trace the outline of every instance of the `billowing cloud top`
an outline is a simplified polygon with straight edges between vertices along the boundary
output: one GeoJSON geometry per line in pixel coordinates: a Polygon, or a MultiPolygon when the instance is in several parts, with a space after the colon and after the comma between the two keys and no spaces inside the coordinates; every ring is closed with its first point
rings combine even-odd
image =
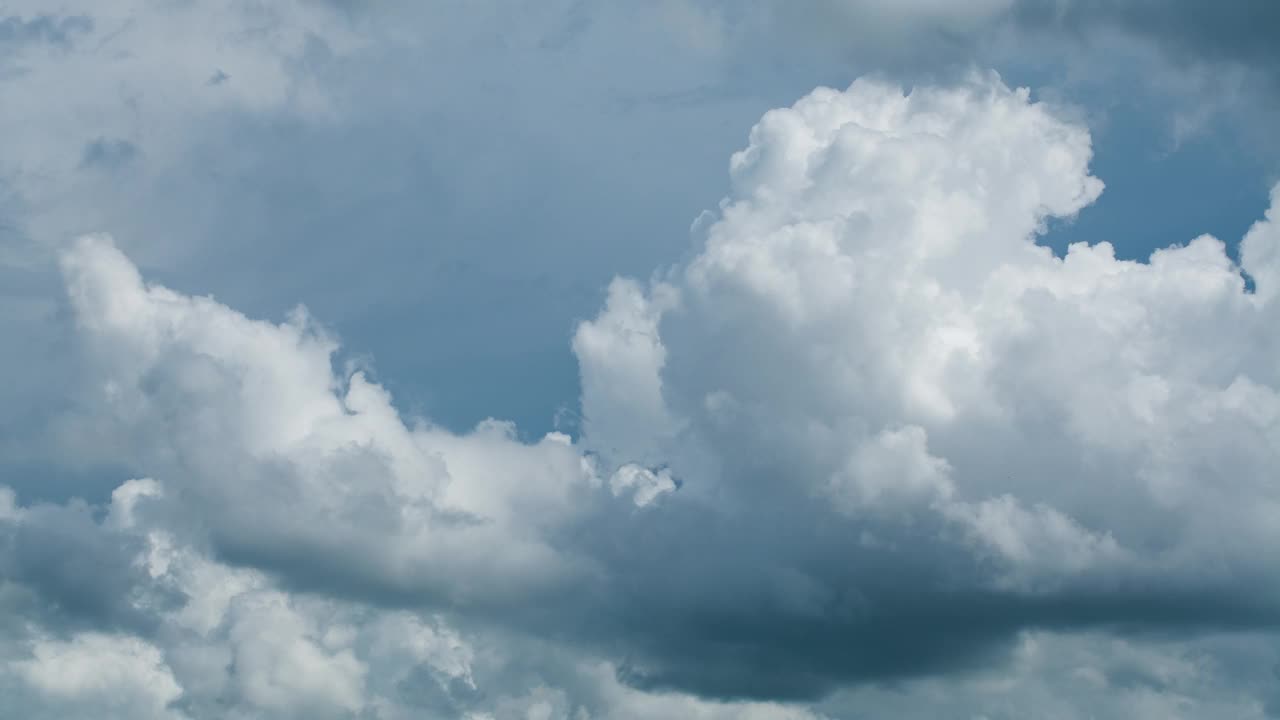
{"type": "Polygon", "coordinates": [[[1277,707],[1264,670],[1277,656],[1264,642],[1280,618],[1280,488],[1274,470],[1280,460],[1280,197],[1242,241],[1238,264],[1208,235],[1155,252],[1147,263],[1117,260],[1109,245],[1075,245],[1061,258],[1034,242],[1054,218],[1069,218],[1099,196],[1088,132],[988,74],[948,87],[903,88],[862,79],[843,92],[825,88],[763,117],[731,162],[732,194],[699,222],[696,254],[645,282],[617,279],[599,316],[579,326],[572,342],[582,376],[583,433],[520,443],[512,425],[492,420],[461,436],[401,414],[367,372],[334,368],[335,340],[300,308],[281,325],[249,318],[220,303],[149,284],[106,236],[81,237],[60,259],[94,389],[61,419],[67,447],[139,470],[102,505],[25,503],[0,493],[0,602],[5,608],[0,710],[30,717],[467,717],[471,718],[840,717],[869,706],[892,717],[936,717],[939,696],[967,717],[1084,717],[1072,694],[1093,687],[1096,717],[1262,717],[1277,707]],[[1007,668],[1005,687],[974,668],[1007,668]]]}

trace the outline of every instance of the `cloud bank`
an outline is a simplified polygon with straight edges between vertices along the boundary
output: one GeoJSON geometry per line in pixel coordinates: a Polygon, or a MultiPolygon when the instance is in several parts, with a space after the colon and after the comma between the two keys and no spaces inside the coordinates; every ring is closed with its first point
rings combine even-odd
{"type": "Polygon", "coordinates": [[[617,278],[598,316],[579,325],[572,342],[582,377],[582,434],[521,442],[512,424],[492,419],[463,434],[402,413],[367,368],[334,363],[339,342],[301,307],[280,324],[248,317],[219,302],[148,283],[108,236],[83,236],[59,255],[88,390],[56,418],[60,451],[129,469],[107,502],[43,502],[0,491],[0,713],[28,717],[207,718],[369,717],[373,718],[1268,717],[1276,715],[1274,631],[1280,618],[1280,487],[1273,472],[1280,457],[1280,187],[1234,257],[1207,235],[1154,252],[1147,263],[1117,260],[1109,244],[1075,245],[1061,258],[1035,242],[1053,218],[1070,218],[1100,195],[1087,131],[989,73],[949,86],[902,87],[864,78],[843,91],[824,88],[763,117],[730,162],[731,194],[695,224],[699,240],[689,259],[642,280],[617,278]]]}

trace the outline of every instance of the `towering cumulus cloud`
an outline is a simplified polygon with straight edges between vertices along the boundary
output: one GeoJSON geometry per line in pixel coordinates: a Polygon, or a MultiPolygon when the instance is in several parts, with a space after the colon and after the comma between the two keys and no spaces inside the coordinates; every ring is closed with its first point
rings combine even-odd
{"type": "Polygon", "coordinates": [[[1052,219],[1071,217],[1099,196],[1088,132],[987,74],[953,87],[903,89],[867,79],[767,113],[731,162],[732,194],[698,224],[699,244],[690,260],[643,281],[616,279],[602,311],[572,338],[582,375],[583,433],[522,443],[511,425],[491,420],[462,436],[402,415],[365,371],[335,369],[336,341],[300,309],[280,325],[248,318],[221,304],[148,284],[105,236],[80,239],[61,262],[94,388],[60,422],[65,447],[133,470],[104,505],[27,503],[0,493],[1,714],[26,717],[235,718],[354,717],[391,718],[1268,717],[1280,712],[1273,630],[1280,620],[1280,267],[1280,187],[1233,257],[1208,235],[1154,253],[1147,263],[1117,260],[1109,244],[1075,245],[1061,258],[1034,241],[1052,219]]]}
{"type": "Polygon", "coordinates": [[[1256,225],[1242,244],[1240,269],[1210,236],[1157,252],[1145,263],[1117,261],[1109,244],[1073,246],[1062,259],[1033,241],[1050,217],[1070,216],[1098,196],[1103,184],[1088,175],[1089,135],[990,77],[957,88],[901,90],[861,80],[844,93],[820,89],[790,108],[767,113],[731,164],[733,187],[696,258],[655,282],[647,298],[630,281],[615,282],[607,309],[577,335],[584,380],[585,440],[619,458],[663,452],[687,486],[666,511],[707,516],[679,531],[655,518],[668,542],[687,547],[674,558],[655,548],[650,564],[677,577],[671,647],[657,647],[641,678],[721,692],[819,693],[844,680],[965,667],[1025,627],[1143,626],[1184,629],[1273,624],[1280,616],[1272,549],[1280,542],[1280,486],[1273,471],[1280,451],[1275,287],[1277,236],[1270,219],[1256,225]],[[644,421],[619,427],[618,415],[644,421]],[[1241,269],[1257,283],[1248,293],[1241,269]]]}

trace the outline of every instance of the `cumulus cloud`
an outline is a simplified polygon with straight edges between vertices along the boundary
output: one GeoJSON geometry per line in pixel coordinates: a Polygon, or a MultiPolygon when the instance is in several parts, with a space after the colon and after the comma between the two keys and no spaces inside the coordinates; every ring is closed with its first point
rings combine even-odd
{"type": "Polygon", "coordinates": [[[84,712],[106,712],[108,717],[165,718],[181,717],[166,708],[181,695],[181,689],[168,669],[158,648],[134,637],[83,633],[68,641],[40,639],[33,644],[31,658],[13,663],[12,670],[54,707],[65,704],[84,712]]]}
{"type": "Polygon", "coordinates": [[[352,588],[359,592],[448,597],[476,602],[552,582],[573,571],[570,561],[551,549],[541,528],[563,524],[577,509],[573,498],[600,480],[564,436],[554,434],[533,445],[514,443],[509,425],[489,421],[465,438],[425,425],[407,426],[390,403],[390,395],[360,372],[337,377],[330,364],[336,344],[299,309],[280,325],[251,320],[209,298],[191,298],[143,283],[135,268],[105,238],[84,238],[62,259],[71,298],[88,343],[104,364],[95,412],[71,418],[71,434],[106,435],[152,475],[165,478],[166,496],[182,494],[174,512],[198,511],[198,518],[174,517],[173,523],[196,522],[208,531],[221,552],[244,561],[276,568],[300,583],[352,588]]]}
{"type": "Polygon", "coordinates": [[[1232,677],[1227,665],[1276,659],[1260,646],[1280,618],[1280,577],[1265,550],[1279,545],[1280,371],[1274,361],[1279,249],[1274,207],[1245,237],[1238,264],[1208,235],[1155,252],[1147,262],[1117,261],[1109,245],[1075,245],[1061,258],[1034,242],[1052,218],[1070,218],[1099,196],[1088,132],[988,73],[952,86],[904,88],[865,78],[843,91],[825,88],[764,116],[730,163],[731,193],[706,223],[691,258],[644,281],[616,280],[599,315],[579,326],[572,342],[582,373],[583,432],[522,441],[512,424],[492,419],[459,434],[402,413],[368,371],[336,369],[337,339],[300,308],[277,324],[149,282],[107,236],[85,236],[61,252],[61,268],[85,363],[85,392],[57,421],[63,451],[131,468],[108,501],[42,503],[0,493],[0,593],[6,697],[76,717],[102,706],[151,717],[796,718],[842,717],[860,702],[900,717],[936,716],[936,698],[953,694],[968,717],[1077,712],[1079,686],[1099,693],[1097,715],[1274,711],[1263,675],[1232,677]]]}
{"type": "MultiPolygon", "coordinates": [[[[653,283],[654,304],[636,303],[633,289],[616,285],[601,320],[582,326],[586,442],[593,438],[593,376],[650,357],[634,416],[671,418],[668,425],[630,434],[636,455],[647,454],[671,427],[681,429],[671,471],[691,480],[681,494],[708,514],[742,520],[740,552],[754,553],[757,589],[763,594],[767,567],[795,571],[788,600],[759,597],[752,620],[716,639],[762,648],[762,657],[787,657],[784,643],[802,637],[803,609],[826,620],[828,634],[804,644],[813,657],[833,645],[816,674],[889,674],[961,659],[1019,626],[1127,623],[1185,627],[1273,623],[1278,579],[1249,548],[1274,546],[1277,489],[1267,469],[1276,461],[1275,369],[1267,350],[1277,311],[1267,286],[1271,221],[1251,229],[1238,267],[1219,240],[1206,236],[1156,252],[1147,263],[1117,261],[1109,245],[1075,245],[1061,258],[1033,241],[1050,217],[1070,217],[1099,195],[1103,184],[1088,174],[1088,133],[990,77],[978,77],[957,88],[901,90],[861,80],[845,92],[818,90],[792,107],[768,113],[731,164],[733,187],[696,258],[653,283]],[[632,327],[647,327],[644,355],[635,353],[632,327]],[[956,623],[930,628],[943,606],[956,623]],[[837,610],[849,595],[858,599],[857,612],[837,610]],[[815,516],[841,529],[825,538],[815,516]],[[786,639],[766,639],[771,622],[786,639]]],[[[661,681],[689,681],[695,667],[668,676],[656,660],[661,681]]],[[[726,686],[759,682],[752,672],[726,686]]]]}

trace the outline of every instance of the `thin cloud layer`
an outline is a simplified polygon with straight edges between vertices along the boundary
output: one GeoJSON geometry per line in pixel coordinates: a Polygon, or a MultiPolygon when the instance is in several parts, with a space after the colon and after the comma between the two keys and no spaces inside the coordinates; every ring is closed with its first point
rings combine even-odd
{"type": "Polygon", "coordinates": [[[1155,252],[1147,262],[1119,261],[1105,242],[1056,256],[1034,242],[1052,218],[1069,218],[1100,196],[1088,131],[989,74],[951,86],[903,88],[863,78],[844,91],[823,88],[762,118],[730,164],[732,193],[697,225],[700,241],[690,259],[642,281],[617,279],[599,316],[580,325],[572,341],[582,376],[583,434],[521,442],[512,424],[491,420],[461,435],[404,414],[365,368],[337,366],[337,340],[299,308],[282,324],[252,319],[219,302],[150,284],[107,236],[83,237],[60,254],[88,390],[56,422],[61,451],[132,469],[104,504],[27,502],[0,492],[0,711],[30,717],[720,718],[939,717],[940,697],[955,717],[1266,717],[1280,709],[1265,669],[1277,663],[1271,634],[1280,618],[1280,575],[1267,550],[1279,546],[1280,374],[1274,328],[1280,326],[1280,198],[1242,241],[1238,263],[1210,236],[1155,252]]]}

